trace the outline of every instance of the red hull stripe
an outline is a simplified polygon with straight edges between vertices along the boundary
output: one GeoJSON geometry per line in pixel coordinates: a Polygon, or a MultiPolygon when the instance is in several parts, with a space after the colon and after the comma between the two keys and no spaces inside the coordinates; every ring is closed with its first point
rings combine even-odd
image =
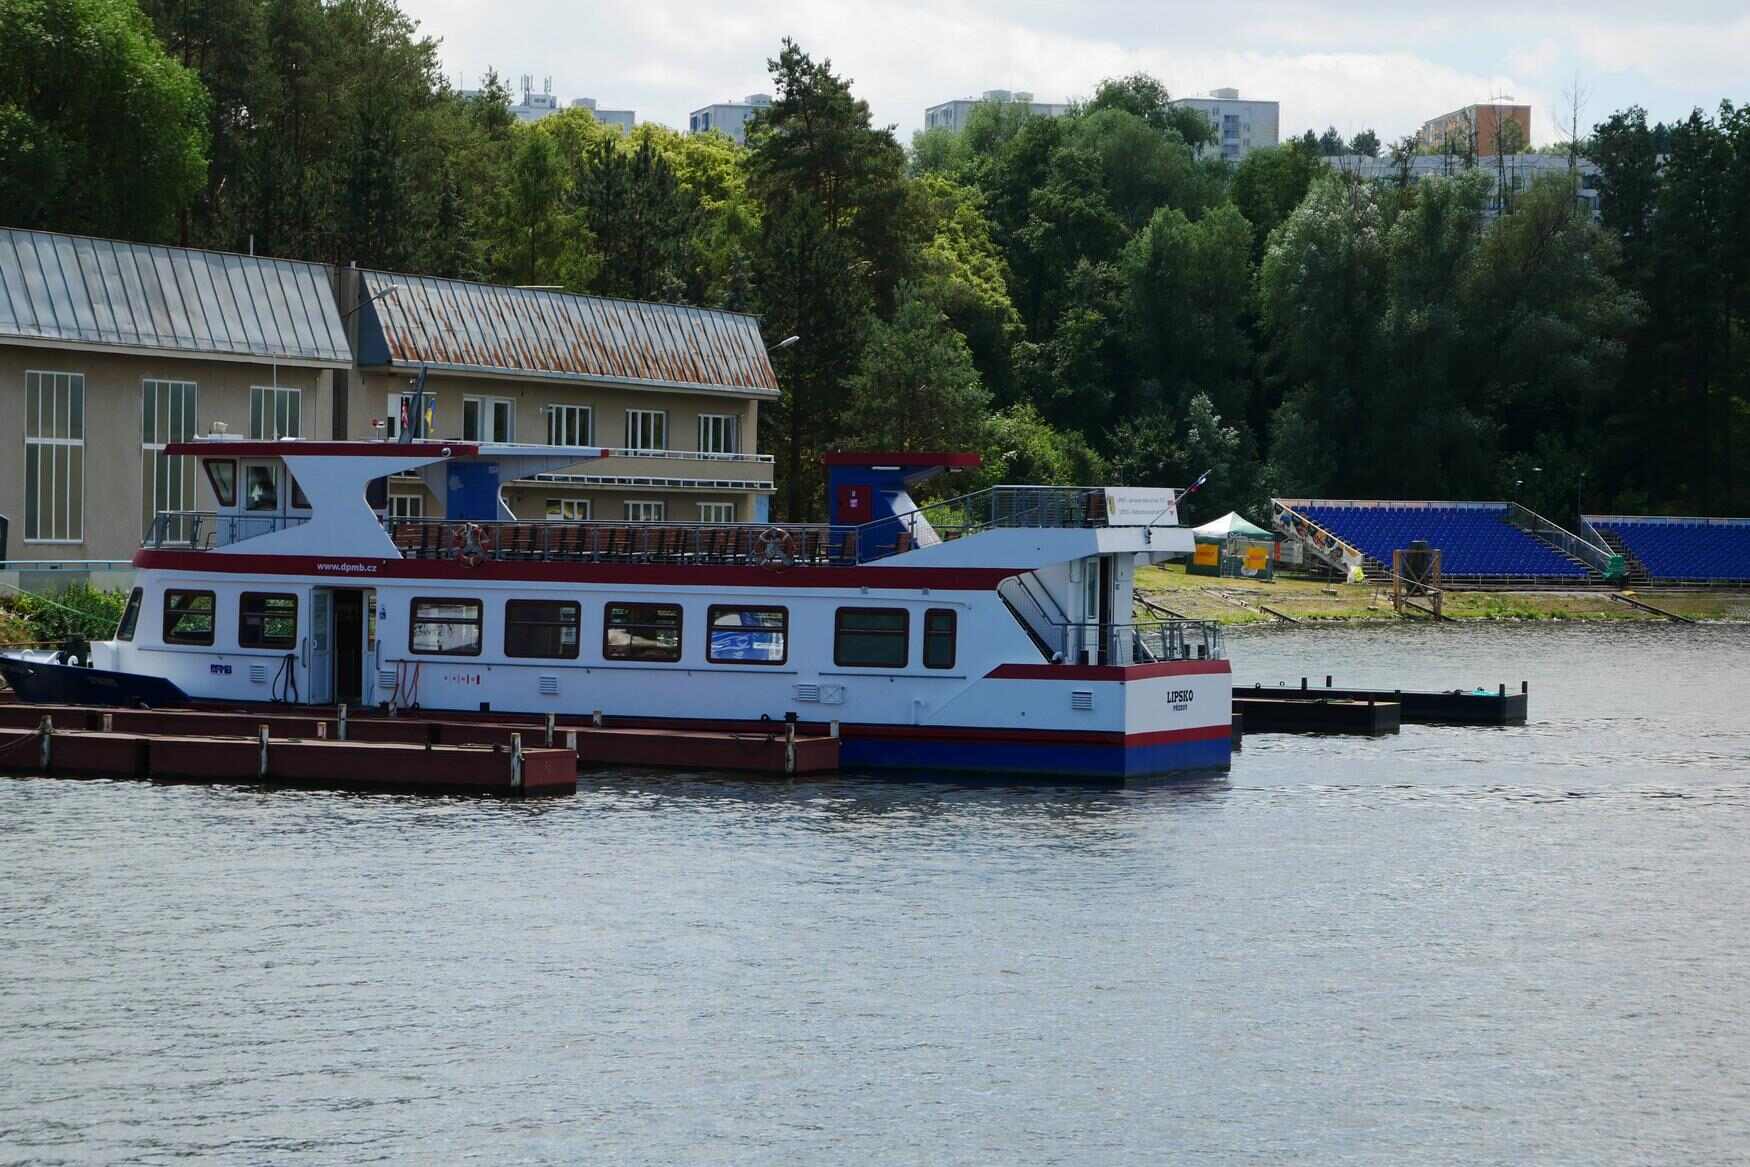
{"type": "Polygon", "coordinates": [[[369,582],[384,579],[442,580],[460,583],[498,581],[537,584],[592,583],[672,587],[705,586],[749,588],[932,589],[963,591],[991,591],[1003,580],[1025,569],[1002,568],[844,567],[815,566],[785,568],[727,565],[603,564],[514,561],[488,561],[472,569],[455,560],[413,560],[141,550],[133,558],[135,568],[180,572],[321,577],[325,580],[369,582]]]}
{"type": "Polygon", "coordinates": [[[844,724],[840,733],[848,739],[869,738],[924,740],[983,741],[1010,743],[1050,743],[1101,744],[1132,747],[1227,738],[1232,734],[1231,724],[1226,724],[1132,734],[1116,731],[1039,730],[957,726],[945,727],[931,726],[865,724],[844,724]]]}
{"type": "Polygon", "coordinates": [[[1216,675],[1232,673],[1230,662],[1222,659],[1155,662],[1124,666],[1091,666],[1012,664],[1001,665],[989,672],[986,678],[1040,680],[1080,680],[1125,682],[1167,676],[1216,675]]]}
{"type": "MultiPolygon", "coordinates": [[[[465,442],[331,442],[298,440],[294,441],[195,441],[169,443],[164,452],[169,455],[186,455],[210,458],[305,456],[397,457],[401,456],[442,457],[447,450],[450,456],[466,457],[478,454],[478,444],[465,442]]],[[[589,461],[588,455],[578,461],[589,461]]]]}

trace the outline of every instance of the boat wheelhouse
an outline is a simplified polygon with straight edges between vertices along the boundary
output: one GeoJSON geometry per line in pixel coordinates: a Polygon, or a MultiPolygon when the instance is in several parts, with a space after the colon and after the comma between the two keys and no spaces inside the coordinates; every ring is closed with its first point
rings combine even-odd
{"type": "Polygon", "coordinates": [[[503,502],[505,484],[586,460],[598,452],[575,448],[443,441],[254,442],[218,436],[173,445],[166,452],[196,458],[219,503],[215,511],[159,514],[134,562],[138,579],[115,639],[95,647],[93,665],[120,673],[168,679],[195,700],[285,702],[600,715],[619,723],[715,729],[790,719],[836,727],[844,766],[1124,779],[1229,764],[1232,683],[1218,628],[1201,622],[1137,620],[1133,605],[1134,565],[1192,550],[1192,534],[1178,525],[1175,491],[1150,489],[997,487],[920,507],[910,492],[933,473],[977,462],[972,455],[842,454],[828,457],[829,523],[745,524],[523,521],[503,502]],[[415,475],[444,506],[442,517],[394,518],[387,507],[387,482],[415,475]]]}

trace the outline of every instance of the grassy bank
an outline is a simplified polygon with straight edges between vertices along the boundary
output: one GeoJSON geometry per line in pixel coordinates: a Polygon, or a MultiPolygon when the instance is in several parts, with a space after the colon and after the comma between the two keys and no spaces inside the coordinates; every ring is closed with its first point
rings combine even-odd
{"type": "MultiPolygon", "coordinates": [[[[1263,606],[1297,620],[1318,621],[1397,620],[1388,589],[1370,583],[1351,584],[1285,579],[1268,582],[1187,575],[1182,564],[1138,569],[1137,586],[1148,598],[1186,617],[1233,625],[1276,621],[1263,606]]],[[[1604,591],[1447,591],[1444,612],[1458,620],[1564,620],[1665,622],[1663,617],[1623,604],[1604,591]]],[[[1695,591],[1691,592],[1648,591],[1641,598],[1658,607],[1698,620],[1750,620],[1750,592],[1695,591]]]]}

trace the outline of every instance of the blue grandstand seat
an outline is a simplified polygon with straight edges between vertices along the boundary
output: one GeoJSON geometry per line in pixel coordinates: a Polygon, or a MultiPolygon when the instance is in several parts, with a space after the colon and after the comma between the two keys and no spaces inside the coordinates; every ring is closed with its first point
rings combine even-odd
{"type": "Polygon", "coordinates": [[[1651,579],[1662,581],[1717,581],[1750,582],[1750,520],[1711,522],[1694,519],[1662,520],[1615,517],[1593,521],[1600,531],[1616,536],[1641,563],[1651,579]]]}
{"type": "Polygon", "coordinates": [[[1394,550],[1406,548],[1417,538],[1442,551],[1442,573],[1449,576],[1503,576],[1560,579],[1586,579],[1587,570],[1548,544],[1507,521],[1508,506],[1438,506],[1314,504],[1297,508],[1302,514],[1382,564],[1390,566],[1394,550]]]}

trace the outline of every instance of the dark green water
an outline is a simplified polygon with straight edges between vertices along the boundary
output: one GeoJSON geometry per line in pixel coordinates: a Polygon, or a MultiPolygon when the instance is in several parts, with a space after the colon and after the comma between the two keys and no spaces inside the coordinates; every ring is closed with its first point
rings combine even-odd
{"type": "Polygon", "coordinates": [[[1467,686],[1531,681],[1533,726],[1483,730],[1410,727],[1392,740],[1252,738],[1228,777],[1124,792],[845,781],[792,786],[682,777],[610,776],[571,799],[524,804],[40,780],[0,780],[0,1163],[364,1162],[693,1163],[1728,1164],[1750,1160],[1750,684],[1750,627],[1510,628],[1290,630],[1233,637],[1237,679],[1467,686]]]}

